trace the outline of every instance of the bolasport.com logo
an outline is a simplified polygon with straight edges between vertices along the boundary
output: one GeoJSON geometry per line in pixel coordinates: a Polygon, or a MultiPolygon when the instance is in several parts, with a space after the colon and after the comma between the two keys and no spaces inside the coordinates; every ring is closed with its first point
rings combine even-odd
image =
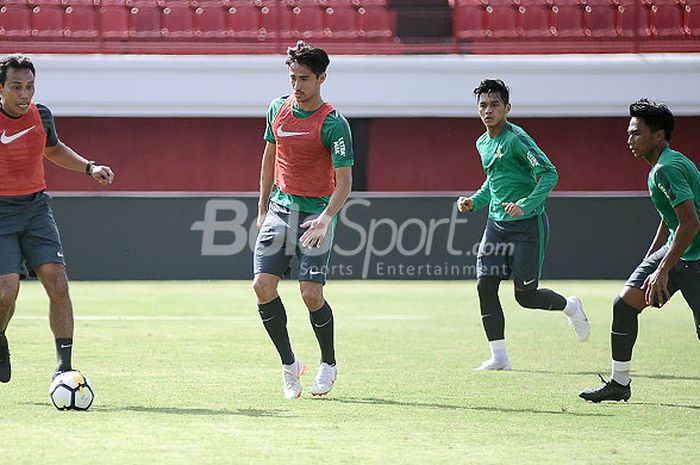
{"type": "MultiPolygon", "coordinates": [[[[454,202],[444,203],[438,211],[428,211],[408,217],[402,216],[397,208],[378,207],[368,198],[350,198],[338,215],[332,250],[331,266],[328,271],[332,275],[355,278],[382,277],[391,279],[440,277],[456,279],[475,276],[475,257],[479,251],[481,232],[484,226],[479,221],[470,226],[468,217],[458,212],[454,202]],[[464,240],[467,235],[475,236],[473,240],[464,240]],[[468,234],[470,227],[479,229],[468,234]]],[[[192,223],[190,230],[201,232],[201,256],[235,256],[242,253],[253,254],[259,230],[256,224],[257,211],[238,199],[211,199],[206,202],[203,219],[192,223]]],[[[512,253],[512,244],[481,244],[484,253],[496,255],[512,253]]],[[[291,256],[297,245],[294,241],[285,240],[278,242],[291,256]]],[[[292,211],[288,223],[292,230],[297,223],[292,211]]],[[[289,230],[288,237],[296,238],[296,231],[289,230]]]]}

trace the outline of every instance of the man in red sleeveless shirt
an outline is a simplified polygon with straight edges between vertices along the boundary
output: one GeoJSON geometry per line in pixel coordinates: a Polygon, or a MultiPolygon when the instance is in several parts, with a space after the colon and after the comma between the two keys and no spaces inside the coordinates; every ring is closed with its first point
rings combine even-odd
{"type": "Polygon", "coordinates": [[[275,99],[268,109],[261,173],[259,208],[257,224],[260,229],[254,253],[254,289],[257,296],[259,312],[265,327],[280,356],[283,367],[283,390],[286,398],[291,399],[301,396],[300,376],[305,372],[305,364],[293,354],[286,324],[286,312],[277,290],[280,279],[291,272],[290,263],[293,255],[299,258],[298,276],[302,298],[310,313],[310,318],[321,352],[321,362],[310,392],[314,395],[325,395],[332,389],[337,373],[334,346],[333,313],[323,294],[323,286],[327,277],[336,216],[351,191],[354,157],[350,127],[345,118],[328,103],[322,100],[320,89],[326,78],[326,69],[330,61],[325,51],[300,41],[288,51],[287,65],[293,94],[275,99]]]}
{"type": "Polygon", "coordinates": [[[18,54],[0,58],[0,331],[0,382],[7,383],[11,377],[10,355],[5,331],[14,312],[21,279],[31,272],[39,278],[49,297],[49,322],[54,336],[58,361],[55,373],[72,370],[71,359],[73,339],[73,316],[63,252],[57,227],[49,203],[50,197],[45,192],[43,157],[65,169],[84,173],[104,185],[112,183],[113,173],[109,167],[99,165],[82,157],[58,139],[52,115],[49,109],[33,102],[36,70],[30,59],[18,54]]]}

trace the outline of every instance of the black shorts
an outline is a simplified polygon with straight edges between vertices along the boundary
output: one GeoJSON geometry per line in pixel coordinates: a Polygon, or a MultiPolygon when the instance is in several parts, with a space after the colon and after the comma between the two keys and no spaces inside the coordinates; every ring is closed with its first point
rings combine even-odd
{"type": "Polygon", "coordinates": [[[253,270],[254,274],[263,273],[273,274],[281,277],[288,276],[291,271],[291,261],[294,256],[299,258],[298,281],[313,281],[325,284],[329,271],[329,264],[336,220],[332,221],[322,246],[318,248],[307,248],[300,245],[299,239],[306,230],[300,227],[302,223],[319,215],[289,209],[274,202],[270,202],[265,220],[258,234],[254,251],[253,270]]]}
{"type": "Polygon", "coordinates": [[[23,278],[38,266],[47,263],[56,263],[65,265],[63,250],[58,229],[49,204],[50,196],[42,192],[34,194],[8,197],[0,197],[0,274],[17,273],[23,278]]]}
{"type": "Polygon", "coordinates": [[[547,214],[543,214],[526,219],[511,221],[500,221],[488,220],[479,248],[477,259],[477,278],[491,276],[507,279],[512,275],[515,285],[518,289],[531,290],[537,289],[543,263],[549,228],[547,214]]]}
{"type": "MultiPolygon", "coordinates": [[[[681,260],[670,270],[667,289],[671,296],[680,290],[686,301],[695,314],[700,314],[700,260],[687,262],[681,260]]],[[[642,261],[630,276],[625,284],[628,287],[642,289],[646,278],[656,270],[669,249],[668,245],[663,247],[642,261]]],[[[665,302],[655,302],[654,307],[661,307],[665,302]]]]}

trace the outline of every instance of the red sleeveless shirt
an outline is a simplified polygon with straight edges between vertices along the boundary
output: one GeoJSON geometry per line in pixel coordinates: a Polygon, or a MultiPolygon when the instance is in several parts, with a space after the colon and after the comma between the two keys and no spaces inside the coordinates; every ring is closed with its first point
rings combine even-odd
{"type": "Polygon", "coordinates": [[[294,99],[291,95],[285,101],[280,108],[272,123],[276,144],[275,171],[275,183],[283,192],[294,195],[310,197],[320,197],[332,194],[335,188],[335,176],[330,149],[323,146],[321,135],[322,127],[326,117],[335,109],[330,103],[323,103],[316,112],[306,118],[298,118],[293,115],[293,107],[294,99]]]}
{"type": "Polygon", "coordinates": [[[13,196],[30,194],[44,190],[46,186],[44,175],[44,164],[43,160],[47,134],[44,128],[40,114],[34,102],[32,102],[27,113],[18,118],[12,118],[0,112],[0,196],[13,196]]]}

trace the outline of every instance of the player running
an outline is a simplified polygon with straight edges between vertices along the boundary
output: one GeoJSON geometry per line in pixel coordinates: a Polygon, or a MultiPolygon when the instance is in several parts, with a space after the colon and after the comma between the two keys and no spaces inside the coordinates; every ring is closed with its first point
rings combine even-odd
{"type": "Polygon", "coordinates": [[[269,106],[260,179],[260,193],[257,224],[260,228],[254,254],[254,274],[253,287],[257,296],[259,313],[267,331],[280,356],[283,367],[283,393],[289,399],[300,397],[302,390],[300,379],[306,369],[304,363],[295,356],[288,336],[286,311],[277,290],[280,279],[290,272],[290,261],[295,254],[299,259],[298,275],[301,296],[309,312],[311,323],[321,351],[321,362],[310,392],[314,395],[325,395],[332,389],[337,375],[334,342],[334,322],[332,310],[323,295],[323,286],[326,281],[337,214],[351,191],[354,157],[350,127],[345,118],[321,97],[321,86],[327,77],[326,69],[330,61],[325,51],[300,41],[288,51],[287,65],[293,94],[275,99],[269,106]]]}
{"type": "Polygon", "coordinates": [[[49,323],[55,339],[57,358],[55,373],[71,370],[74,325],[63,251],[57,227],[49,204],[50,196],[45,193],[43,157],[65,169],[84,173],[104,185],[110,184],[114,177],[110,168],[85,159],[58,139],[52,114],[48,108],[33,101],[36,71],[32,61],[27,57],[16,54],[0,58],[0,324],[0,382],[7,383],[11,378],[11,364],[6,330],[14,312],[21,279],[31,272],[39,278],[49,298],[49,323]]]}
{"type": "Polygon", "coordinates": [[[558,175],[554,166],[534,141],[523,129],[507,120],[511,105],[509,101],[509,89],[502,80],[486,79],[473,91],[477,101],[478,113],[487,131],[477,139],[476,145],[487,179],[474,195],[458,198],[457,205],[460,212],[468,212],[489,206],[489,215],[477,256],[477,284],[482,322],[489,343],[491,358],[483,362],[478,370],[512,370],[505,342],[505,318],[498,294],[500,282],[512,276],[515,288],[515,299],[524,308],[565,312],[580,341],[587,341],[590,334],[590,325],[579,299],[574,296],[566,298],[551,290],[538,288],[548,234],[548,220],[544,204],[547,197],[557,183],[558,175]]]}
{"type": "Polygon", "coordinates": [[[652,166],[648,176],[648,183],[651,199],[661,218],[656,234],[645,257],[629,278],[613,305],[613,318],[611,331],[612,372],[609,383],[601,376],[603,384],[597,388],[581,392],[579,396],[585,400],[594,402],[609,401],[628,401],[631,395],[631,382],[630,377],[632,354],[638,333],[638,316],[646,306],[662,307],[676,291],[680,290],[693,313],[696,333],[700,339],[700,174],[695,164],[681,153],[670,148],[669,144],[674,126],[674,116],[666,105],[643,99],[630,105],[629,112],[631,117],[628,127],[628,145],[635,157],[643,159],[652,166]]]}

